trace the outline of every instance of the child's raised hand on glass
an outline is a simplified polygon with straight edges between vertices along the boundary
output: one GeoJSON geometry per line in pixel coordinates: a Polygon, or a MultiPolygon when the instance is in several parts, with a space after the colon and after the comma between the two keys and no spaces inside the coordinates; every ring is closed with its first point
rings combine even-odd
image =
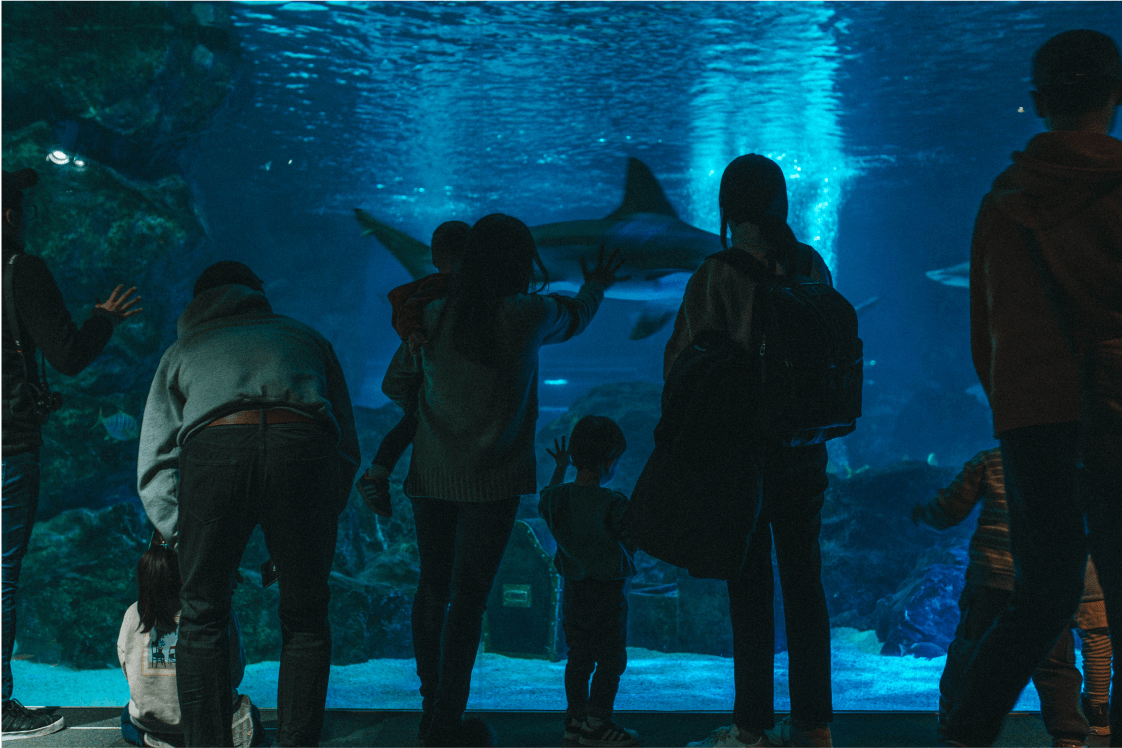
{"type": "Polygon", "coordinates": [[[552,486],[563,482],[568,468],[571,463],[570,453],[567,447],[566,439],[563,435],[560,439],[555,438],[554,443],[555,452],[546,448],[547,453],[555,459],[555,470],[548,485],[552,486]]]}
{"type": "Polygon", "coordinates": [[[547,446],[546,450],[549,455],[554,458],[556,466],[562,468],[566,468],[572,464],[570,453],[567,448],[566,437],[562,435],[559,439],[555,437],[554,444],[555,451],[551,451],[547,446]]]}

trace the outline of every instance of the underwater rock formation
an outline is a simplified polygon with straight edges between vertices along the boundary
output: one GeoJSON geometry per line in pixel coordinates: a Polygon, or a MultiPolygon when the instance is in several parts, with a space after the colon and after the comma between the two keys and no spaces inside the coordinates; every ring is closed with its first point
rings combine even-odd
{"type": "Polygon", "coordinates": [[[165,347],[175,338],[175,322],[188,297],[188,281],[176,266],[202,242],[205,233],[192,207],[191,191],[182,177],[170,176],[154,182],[133,181],[95,160],[73,168],[37,163],[52,146],[50,126],[41,121],[14,133],[5,133],[5,159],[18,164],[34,164],[42,179],[27,197],[39,210],[29,235],[29,251],[47,261],[77,322],[87,319],[94,304],[122,282],[139,286],[144,313],[119,326],[102,354],[77,377],[60,377],[47,368],[50,385],[64,396],[64,404],[43,429],[41,517],[48,518],[65,509],[104,506],[135,497],[136,443],[132,429],[107,429],[100,419],[120,413],[139,422],[150,382],[165,347]]]}
{"type": "Polygon", "coordinates": [[[929,549],[919,557],[911,574],[901,584],[897,591],[879,601],[872,616],[878,637],[884,644],[880,653],[887,655],[911,654],[929,659],[946,654],[959,620],[958,599],[965,585],[965,574],[969,560],[966,548],[938,545],[929,549]]]}
{"type": "Polygon", "coordinates": [[[53,146],[140,178],[153,179],[180,173],[181,158],[229,94],[242,57],[229,6],[223,3],[58,2],[54,3],[12,3],[3,8],[3,99],[5,135],[41,120],[52,125],[53,146]]]}
{"type": "MultiPolygon", "coordinates": [[[[37,524],[23,565],[19,603],[20,624],[17,645],[19,655],[36,661],[82,668],[117,667],[116,642],[123,613],[136,599],[136,564],[150,541],[151,527],[136,498],[99,509],[67,510],[37,524]]],[[[403,458],[390,482],[394,495],[394,519],[384,520],[371,513],[353,490],[341,520],[331,584],[332,664],[350,664],[374,658],[413,656],[409,618],[418,571],[411,510],[400,492],[408,461],[403,458]]],[[[240,571],[244,580],[235,589],[233,606],[241,621],[244,644],[249,662],[279,659],[281,642],[277,586],[261,588],[260,566],[269,556],[262,532],[255,528],[243,556],[240,571]]],[[[379,409],[355,408],[363,455],[372,455],[378,443],[402,415],[398,407],[389,405],[379,409]]],[[[135,482],[135,448],[132,444],[131,480],[135,482]]]]}
{"type": "Polygon", "coordinates": [[[965,547],[973,528],[970,520],[941,534],[916,525],[910,519],[912,505],[932,499],[938,490],[949,484],[955,473],[953,469],[934,466],[918,461],[903,461],[884,468],[862,471],[848,478],[832,477],[822,515],[821,543],[823,562],[823,579],[833,624],[865,629],[875,628],[872,616],[880,599],[895,593],[927,549],[933,547],[965,547]]]}
{"type": "Polygon", "coordinates": [[[119,667],[116,650],[116,642],[124,612],[136,599],[136,565],[150,538],[147,520],[137,504],[122,503],[99,510],[80,509],[65,512],[47,521],[37,523],[22,565],[18,611],[19,624],[15,657],[79,668],[119,667]]]}
{"type": "MultiPolygon", "coordinates": [[[[940,534],[911,524],[910,506],[928,499],[949,481],[953,470],[910,461],[845,477],[832,476],[823,513],[823,577],[834,625],[877,630],[887,652],[937,656],[952,638],[972,522],[940,534]]],[[[151,528],[135,500],[103,508],[68,510],[37,525],[24,566],[20,613],[19,655],[77,667],[116,666],[115,640],[123,612],[136,599],[135,566],[148,541],[151,528]]],[[[332,576],[333,664],[348,664],[375,658],[411,657],[410,610],[419,571],[411,509],[400,489],[408,467],[408,454],[391,475],[394,515],[389,521],[372,514],[354,491],[342,515],[332,576]]],[[[731,655],[731,639],[724,582],[692,579],[678,569],[639,552],[630,595],[629,645],[651,649],[731,655]]],[[[652,448],[660,388],[647,382],[598,386],[538,434],[539,454],[553,464],[543,449],[587,412],[607,413],[621,423],[628,438],[632,464],[622,467],[613,485],[629,491],[652,448]]],[[[244,580],[233,596],[250,662],[278,659],[281,644],[277,586],[262,589],[259,568],[269,555],[259,528],[252,535],[240,565],[244,580]]],[[[402,413],[395,405],[374,409],[355,407],[362,452],[368,460],[402,413]]],[[[786,649],[779,586],[776,581],[776,649],[786,649]]]]}
{"type": "MultiPolygon", "coordinates": [[[[973,528],[972,521],[940,534],[913,524],[910,517],[911,506],[930,499],[953,478],[954,470],[918,461],[903,461],[883,468],[862,470],[847,477],[832,474],[822,514],[823,578],[833,625],[883,630],[883,636],[910,646],[923,641],[945,647],[957,621],[957,598],[964,569],[953,565],[953,550],[963,553],[973,528]],[[905,611],[911,616],[909,629],[900,629],[905,611]],[[878,616],[878,603],[888,597],[881,607],[886,611],[878,616]],[[934,558],[943,560],[929,570],[934,558]]],[[[639,572],[632,581],[629,636],[634,645],[664,651],[684,651],[731,655],[731,635],[727,618],[727,591],[722,581],[692,579],[676,568],[640,552],[635,559],[639,572]]],[[[567,435],[580,417],[589,414],[607,415],[620,423],[629,444],[611,487],[628,495],[653,448],[653,432],[661,413],[661,387],[655,383],[632,382],[600,385],[573,403],[567,412],[538,432],[538,483],[545,485],[555,464],[545,451],[560,435],[567,435]]],[[[786,650],[781,590],[775,569],[776,651],[786,650]]]]}
{"type": "Polygon", "coordinates": [[[63,3],[9,3],[3,7],[3,155],[5,169],[36,168],[41,182],[26,197],[38,209],[30,229],[28,250],[48,262],[75,319],[81,323],[118,282],[139,287],[144,313],[119,327],[100,357],[76,378],[48,374],[51,386],[64,396],[64,406],[44,429],[43,478],[39,515],[44,520],[66,509],[102,507],[135,498],[135,430],[106,428],[101,417],[140,421],[149,383],[163,349],[175,339],[175,321],[189,299],[190,269],[206,264],[204,223],[196,213],[191,187],[181,174],[195,142],[230,91],[241,55],[228,7],[220,3],[63,3]]]}

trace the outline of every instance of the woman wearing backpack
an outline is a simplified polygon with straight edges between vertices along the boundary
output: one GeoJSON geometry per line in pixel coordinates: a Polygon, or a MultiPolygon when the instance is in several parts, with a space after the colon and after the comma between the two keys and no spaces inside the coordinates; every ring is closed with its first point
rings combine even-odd
{"type": "Polygon", "coordinates": [[[535,261],[541,267],[533,237],[523,222],[501,213],[482,217],[472,229],[448,296],[426,305],[423,318],[427,341],[416,355],[403,343],[393,358],[383,382],[383,392],[399,406],[418,401],[418,425],[404,491],[412,503],[420,562],[420,577],[412,611],[412,629],[423,710],[419,737],[425,746],[484,745],[494,738],[479,720],[463,721],[486,602],[514,524],[520,495],[537,493],[534,441],[536,427],[538,352],[541,345],[562,342],[581,332],[592,319],[619,267],[615,253],[605,263],[603,247],[595,267],[584,272],[585,283],[575,297],[548,296],[531,291],[535,261]]]}
{"type": "MultiPolygon", "coordinates": [[[[821,577],[821,558],[818,540],[826,479],[827,452],[824,444],[801,447],[783,447],[767,444],[758,434],[744,433],[759,473],[744,486],[746,504],[761,508],[741,572],[728,580],[736,693],[732,725],[716,729],[708,738],[689,745],[714,746],[771,745],[831,745],[832,706],[829,619],[821,577]],[[773,536],[782,587],[790,665],[791,716],[775,726],[773,707],[774,625],[771,551],[773,536]]],[[[717,332],[748,350],[753,347],[753,306],[759,273],[807,275],[816,282],[832,285],[829,269],[816,251],[798,242],[786,221],[788,204],[783,173],[775,161],[751,153],[734,159],[723,172],[719,197],[722,244],[727,247],[725,230],[731,230],[732,247],[728,255],[708,258],[690,278],[664,357],[664,376],[669,379],[677,357],[702,333],[717,332]]]]}

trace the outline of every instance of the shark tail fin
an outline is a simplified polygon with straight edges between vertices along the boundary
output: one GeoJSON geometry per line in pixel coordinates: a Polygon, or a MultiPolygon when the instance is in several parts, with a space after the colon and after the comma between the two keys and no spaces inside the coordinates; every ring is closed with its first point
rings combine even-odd
{"type": "Polygon", "coordinates": [[[636,213],[654,213],[678,218],[678,214],[669,203],[661,186],[649,167],[637,158],[629,157],[624,199],[620,206],[605,218],[619,220],[636,213]]]}
{"type": "Polygon", "coordinates": [[[430,260],[431,252],[429,246],[401,231],[379,221],[367,212],[359,208],[355,208],[355,217],[363,229],[363,236],[372,235],[385,246],[410,274],[415,280],[435,272],[430,260]]]}

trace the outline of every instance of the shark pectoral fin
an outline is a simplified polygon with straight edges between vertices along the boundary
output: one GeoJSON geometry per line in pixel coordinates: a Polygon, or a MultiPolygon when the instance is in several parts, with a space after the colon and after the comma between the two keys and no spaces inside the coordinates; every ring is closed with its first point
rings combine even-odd
{"type": "Polygon", "coordinates": [[[678,218],[678,215],[667,199],[660,184],[649,167],[637,158],[629,156],[624,198],[620,206],[612,213],[605,218],[610,219],[621,219],[636,213],[653,213],[678,218]]]}
{"type": "Polygon", "coordinates": [[[380,222],[367,212],[357,207],[355,213],[356,218],[363,229],[363,236],[372,235],[390,251],[415,280],[435,272],[430,260],[432,251],[426,244],[397,229],[380,222]]]}
{"type": "Polygon", "coordinates": [[[673,319],[676,311],[661,307],[646,307],[640,314],[638,319],[634,324],[629,334],[630,340],[640,340],[651,336],[660,330],[673,319]]]}

